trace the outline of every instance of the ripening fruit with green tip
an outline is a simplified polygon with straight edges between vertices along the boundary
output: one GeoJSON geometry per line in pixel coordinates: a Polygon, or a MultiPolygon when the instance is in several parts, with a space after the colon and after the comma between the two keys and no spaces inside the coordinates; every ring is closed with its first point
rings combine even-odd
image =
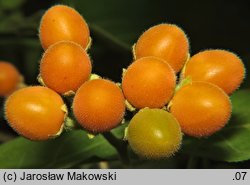
{"type": "Polygon", "coordinates": [[[89,28],[86,22],[80,14],[74,9],[68,6],[62,5],[56,5],[47,10],[43,16],[41,20],[39,31],[39,35],[40,41],[45,51],[49,46],[50,46],[56,43],[57,42],[65,40],[75,42],[79,44],[85,49],[86,49],[90,41],[90,33],[89,28]]]}
{"type": "Polygon", "coordinates": [[[130,145],[133,151],[140,156],[144,158],[151,159],[160,159],[169,157],[173,155],[179,150],[182,140],[182,136],[181,129],[178,122],[173,115],[164,110],[160,109],[154,109],[144,108],[139,111],[131,120],[128,127],[127,134],[127,138],[130,145]]]}
{"type": "Polygon", "coordinates": [[[188,57],[189,53],[189,42],[187,37],[183,30],[179,27],[173,24],[160,24],[150,28],[143,33],[139,38],[135,45],[134,50],[135,59],[137,59],[148,56],[153,56],[161,58],[165,60],[173,68],[176,73],[180,71],[184,65],[188,57]]]}
{"type": "Polygon", "coordinates": [[[33,86],[31,87],[27,87],[16,91],[7,98],[5,105],[5,117],[8,122],[13,129],[19,134],[31,140],[46,140],[54,137],[58,135],[62,130],[64,122],[65,117],[67,113],[64,103],[61,97],[57,93],[50,89],[46,87],[38,86],[33,86]]]}
{"type": "Polygon", "coordinates": [[[230,118],[232,110],[231,103],[229,97],[222,89],[217,86],[210,83],[204,82],[192,82],[191,84],[185,85],[178,90],[175,94],[171,102],[170,112],[174,115],[180,124],[182,131],[186,134],[190,136],[197,137],[206,137],[211,135],[223,128],[226,124],[230,118]]]}
{"type": "Polygon", "coordinates": [[[95,79],[87,82],[82,85],[78,90],[74,98],[72,108],[73,108],[73,112],[77,120],[81,126],[87,130],[92,133],[100,133],[109,131],[119,125],[121,122],[125,113],[125,100],[121,90],[115,83],[109,80],[101,79],[95,79]]]}
{"type": "Polygon", "coordinates": [[[231,52],[224,50],[215,49],[217,50],[206,50],[198,53],[191,57],[187,64],[183,73],[184,78],[189,76],[194,81],[203,81],[212,83],[218,86],[224,90],[228,94],[230,94],[238,88],[242,82],[244,78],[245,72],[244,64],[238,56],[231,52]]]}
{"type": "Polygon", "coordinates": [[[134,107],[138,109],[147,107],[152,108],[161,108],[168,103],[173,95],[176,83],[176,77],[174,72],[170,65],[163,60],[159,58],[153,57],[144,57],[137,60],[130,65],[125,72],[122,79],[122,87],[124,95],[128,102],[134,107]]]}

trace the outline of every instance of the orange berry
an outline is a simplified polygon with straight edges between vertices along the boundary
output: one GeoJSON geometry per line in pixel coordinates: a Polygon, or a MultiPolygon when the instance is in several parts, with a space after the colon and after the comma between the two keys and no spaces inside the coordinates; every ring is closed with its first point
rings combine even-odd
{"type": "Polygon", "coordinates": [[[244,66],[240,58],[234,54],[230,52],[223,50],[206,50],[195,55],[189,60],[186,66],[184,73],[184,77],[190,76],[193,81],[204,81],[212,83],[218,86],[224,90],[228,94],[230,94],[239,87],[242,82],[244,78],[245,71],[244,66]]]}
{"type": "Polygon", "coordinates": [[[154,57],[145,57],[140,59],[139,59],[132,63],[128,68],[123,77],[122,82],[122,88],[125,96],[129,103],[136,108],[140,109],[145,107],[154,108],[160,108],[167,104],[173,95],[176,83],[176,77],[174,72],[170,65],[163,61],[162,59],[154,57]]]}
{"type": "Polygon", "coordinates": [[[21,89],[16,91],[10,96],[8,98],[5,104],[5,116],[10,125],[16,132],[25,137],[32,140],[45,140],[55,136],[60,132],[64,122],[65,113],[62,109],[64,103],[61,97],[57,93],[46,87],[38,86],[34,86],[21,89]]]}
{"type": "Polygon", "coordinates": [[[205,82],[192,82],[194,83],[183,86],[174,96],[171,102],[170,112],[175,116],[179,123],[184,133],[191,136],[198,137],[209,136],[218,131],[227,123],[231,115],[231,103],[229,98],[227,94],[225,94],[223,90],[216,86],[212,84],[205,82]]]}
{"type": "Polygon", "coordinates": [[[125,109],[125,101],[122,92],[116,84],[108,80],[100,79],[96,79],[87,82],[82,85],[78,90],[74,98],[73,105],[73,111],[76,118],[80,125],[89,131],[93,133],[100,133],[108,131],[117,126],[122,120],[124,115],[125,109]]]}
{"type": "Polygon", "coordinates": [[[0,61],[0,96],[7,96],[11,94],[11,93],[17,89],[18,85],[21,81],[21,77],[18,71],[15,66],[14,66],[10,63],[2,61],[0,61]]]}
{"type": "Polygon", "coordinates": [[[87,46],[89,42],[90,32],[89,34],[89,29],[87,24],[83,18],[77,11],[70,7],[63,5],[56,5],[47,10],[45,14],[43,16],[41,20],[39,33],[40,41],[42,45],[42,46],[45,50],[51,45],[59,41],[66,40],[73,41],[79,44],[85,49],[87,46]]]}
{"type": "Polygon", "coordinates": [[[40,66],[40,71],[41,77],[45,85],[59,93],[63,94],[71,91],[75,92],[85,81],[89,79],[91,72],[91,62],[85,50],[79,45],[75,43],[67,41],[62,41],[53,45],[47,49],[42,58],[40,66]]]}
{"type": "Polygon", "coordinates": [[[187,37],[182,29],[175,25],[171,24],[160,24],[155,26],[154,26],[149,29],[141,35],[137,42],[135,46],[135,58],[138,59],[142,57],[149,56],[153,56],[158,57],[163,59],[171,65],[175,72],[179,72],[187,59],[189,52],[189,42],[187,37]]]}

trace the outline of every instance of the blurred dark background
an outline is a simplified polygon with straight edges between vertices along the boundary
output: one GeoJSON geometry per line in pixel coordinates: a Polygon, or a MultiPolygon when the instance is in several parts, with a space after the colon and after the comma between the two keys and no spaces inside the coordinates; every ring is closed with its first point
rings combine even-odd
{"type": "MultiPolygon", "coordinates": [[[[75,8],[79,11],[89,24],[93,41],[90,53],[93,63],[93,72],[117,82],[121,81],[122,68],[127,67],[132,59],[131,48],[141,33],[153,25],[164,22],[176,24],[184,29],[190,40],[191,48],[191,55],[208,48],[215,48],[226,49],[234,52],[240,56],[245,64],[247,73],[249,68],[250,54],[250,3],[246,0],[220,0],[216,1],[208,0],[194,0],[190,1],[182,0],[128,0],[124,1],[110,0],[43,0],[39,1],[35,0],[0,0],[0,60],[8,61],[16,65],[19,70],[23,75],[26,83],[30,85],[38,84],[36,79],[39,69],[39,61],[43,52],[38,39],[38,30],[40,19],[45,10],[51,6],[57,4],[67,4],[75,8]]],[[[7,141],[16,136],[15,135],[4,120],[3,115],[3,107],[0,106],[1,111],[0,126],[0,142],[2,143],[7,141]]],[[[247,167],[248,163],[232,163],[230,164],[215,162],[215,165],[222,168],[247,167]]],[[[241,88],[249,88],[249,80],[247,76],[245,81],[241,88]]],[[[1,106],[4,100],[1,98],[1,106]]]]}

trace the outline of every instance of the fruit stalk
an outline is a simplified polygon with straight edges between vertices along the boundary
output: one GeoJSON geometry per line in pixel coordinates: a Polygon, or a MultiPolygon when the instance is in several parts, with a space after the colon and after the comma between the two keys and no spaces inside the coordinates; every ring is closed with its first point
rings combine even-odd
{"type": "Polygon", "coordinates": [[[127,142],[125,142],[122,140],[117,138],[110,132],[104,132],[106,133],[102,133],[102,134],[107,141],[116,149],[124,166],[128,166],[130,162],[129,159],[127,147],[127,142]]]}
{"type": "Polygon", "coordinates": [[[197,169],[198,158],[194,156],[190,156],[187,163],[187,169],[197,169]]]}

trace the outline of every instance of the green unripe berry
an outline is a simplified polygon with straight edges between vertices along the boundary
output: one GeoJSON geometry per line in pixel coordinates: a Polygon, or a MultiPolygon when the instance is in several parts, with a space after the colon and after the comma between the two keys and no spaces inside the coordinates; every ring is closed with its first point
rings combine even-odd
{"type": "Polygon", "coordinates": [[[146,108],[140,110],[131,120],[128,127],[127,138],[132,150],[140,156],[149,159],[157,159],[166,158],[172,156],[180,147],[182,139],[182,135],[180,127],[177,121],[172,114],[168,113],[168,112],[161,109],[152,109],[146,108]]]}

